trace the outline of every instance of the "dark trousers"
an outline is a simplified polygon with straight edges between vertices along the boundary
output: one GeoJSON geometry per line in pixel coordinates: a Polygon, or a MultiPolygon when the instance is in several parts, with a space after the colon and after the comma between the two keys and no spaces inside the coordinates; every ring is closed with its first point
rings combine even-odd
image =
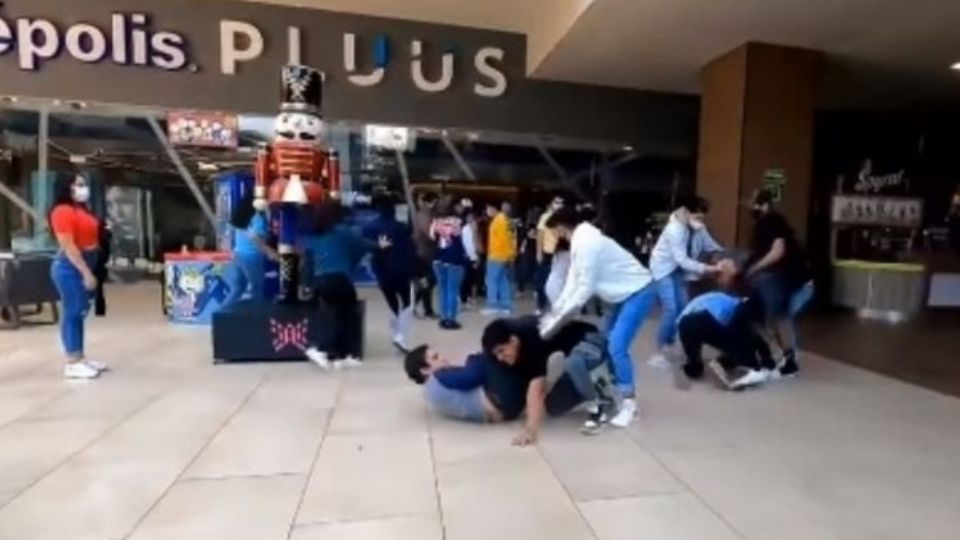
{"type": "Polygon", "coordinates": [[[403,310],[407,309],[411,303],[411,278],[402,276],[390,276],[382,279],[378,278],[378,285],[390,309],[394,315],[397,315],[403,310]]]}
{"type": "Polygon", "coordinates": [[[536,270],[534,279],[535,283],[537,298],[537,306],[539,310],[544,311],[548,309],[549,305],[549,301],[545,291],[545,286],[549,277],[552,268],[553,254],[544,254],[543,260],[538,265],[536,270]]]}
{"type": "Polygon", "coordinates": [[[705,311],[684,316],[679,325],[680,340],[686,356],[688,366],[694,366],[694,371],[702,370],[702,347],[707,344],[719,350],[737,365],[753,369],[773,366],[772,356],[768,345],[749,324],[741,323],[736,316],[729,327],[722,326],[709,312],[705,311]]]}
{"type": "Polygon", "coordinates": [[[431,317],[435,316],[433,305],[434,290],[437,284],[437,280],[433,269],[433,265],[432,261],[428,261],[418,260],[417,267],[417,282],[415,301],[415,305],[422,305],[425,316],[431,317]]]}
{"type": "Polygon", "coordinates": [[[359,356],[359,349],[361,326],[356,314],[358,305],[358,298],[356,289],[350,277],[342,273],[319,275],[314,282],[314,291],[316,296],[325,306],[331,310],[334,316],[331,330],[333,337],[331,349],[326,351],[331,359],[337,359],[349,356],[359,356]]]}
{"type": "Polygon", "coordinates": [[[461,303],[466,303],[477,295],[476,289],[479,276],[478,265],[477,263],[472,263],[466,267],[463,281],[461,285],[460,294],[461,303]]]}

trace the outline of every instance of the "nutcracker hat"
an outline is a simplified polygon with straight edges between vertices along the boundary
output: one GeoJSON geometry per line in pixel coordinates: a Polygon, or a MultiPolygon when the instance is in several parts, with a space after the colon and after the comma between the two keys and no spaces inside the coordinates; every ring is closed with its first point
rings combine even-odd
{"type": "Polygon", "coordinates": [[[322,116],[322,109],[324,74],[311,67],[299,65],[288,65],[283,67],[281,72],[282,94],[281,112],[302,112],[322,116]]]}

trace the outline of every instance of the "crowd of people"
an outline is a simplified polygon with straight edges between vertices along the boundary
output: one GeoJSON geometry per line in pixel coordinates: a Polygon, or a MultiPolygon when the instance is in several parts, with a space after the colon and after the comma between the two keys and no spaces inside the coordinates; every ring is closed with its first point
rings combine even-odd
{"type": "MultiPolygon", "coordinates": [[[[656,353],[648,362],[654,367],[675,370],[682,385],[702,379],[709,372],[729,390],[740,390],[798,374],[797,339],[794,320],[811,299],[813,287],[803,249],[788,221],[773,208],[773,196],[764,190],[754,194],[751,210],[756,223],[749,253],[726,249],[713,239],[706,227],[709,203],[694,196],[680,201],[650,252],[649,267],[596,226],[593,209],[555,198],[537,222],[537,231],[524,239],[536,242],[537,314],[515,317],[511,303],[503,303],[502,264],[516,254],[488,237],[487,244],[497,256],[487,261],[487,313],[498,317],[485,328],[477,352],[461,363],[448,361],[441,352],[428,345],[418,346],[405,357],[405,370],[411,381],[424,386],[427,401],[438,414],[475,422],[500,422],[525,417],[524,427],[513,443],[523,445],[536,441],[543,418],[566,413],[582,404],[587,412],[583,433],[596,433],[607,423],[621,428],[631,425],[638,415],[635,363],[630,351],[635,337],[659,303],[661,310],[656,353]],[[598,299],[604,307],[603,324],[597,325],[582,319],[583,308],[598,299]],[[562,374],[551,384],[547,381],[548,362],[553,355],[562,357],[562,374]],[[691,281],[705,281],[712,286],[690,300],[691,281]],[[704,345],[720,351],[718,357],[704,361],[704,345]]],[[[503,233],[509,215],[502,209],[491,208],[489,236],[503,233]]]]}

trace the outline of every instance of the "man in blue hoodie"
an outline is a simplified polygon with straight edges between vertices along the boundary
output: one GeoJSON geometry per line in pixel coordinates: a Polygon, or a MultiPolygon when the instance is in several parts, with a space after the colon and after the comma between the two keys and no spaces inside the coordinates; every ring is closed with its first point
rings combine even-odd
{"type": "Polygon", "coordinates": [[[413,319],[412,286],[416,257],[416,253],[409,227],[396,219],[395,199],[385,192],[374,196],[373,205],[378,213],[378,217],[363,228],[363,235],[369,242],[378,244],[381,248],[373,252],[372,261],[372,268],[382,293],[392,313],[390,324],[391,328],[392,342],[395,348],[404,354],[408,352],[407,342],[413,319]]]}
{"type": "Polygon", "coordinates": [[[483,388],[487,370],[496,364],[484,353],[478,353],[468,356],[463,365],[452,364],[437,351],[425,344],[413,350],[406,356],[404,368],[409,378],[417,384],[423,386],[429,407],[438,414],[460,420],[481,423],[491,423],[503,421],[504,416],[483,388]]]}

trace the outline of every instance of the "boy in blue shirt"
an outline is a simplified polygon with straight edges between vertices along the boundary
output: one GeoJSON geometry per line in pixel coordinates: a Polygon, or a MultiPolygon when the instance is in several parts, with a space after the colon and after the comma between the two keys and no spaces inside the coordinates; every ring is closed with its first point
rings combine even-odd
{"type": "Polygon", "coordinates": [[[405,358],[404,367],[409,378],[417,384],[423,386],[429,407],[437,413],[451,418],[478,423],[491,423],[503,421],[504,417],[483,388],[487,369],[494,368],[492,359],[485,353],[476,353],[467,357],[463,365],[452,364],[437,351],[423,344],[411,351],[405,358]]]}
{"type": "Polygon", "coordinates": [[[722,382],[730,389],[740,389],[765,382],[775,368],[770,348],[756,330],[756,325],[763,323],[765,316],[762,300],[757,296],[743,298],[723,292],[709,292],[695,298],[685,308],[678,319],[680,339],[687,359],[682,372],[690,379],[701,379],[704,369],[701,350],[704,345],[709,345],[719,350],[730,359],[730,366],[721,366],[714,361],[710,365],[722,382]],[[730,382],[724,367],[739,367],[746,368],[745,374],[730,382]]]}

